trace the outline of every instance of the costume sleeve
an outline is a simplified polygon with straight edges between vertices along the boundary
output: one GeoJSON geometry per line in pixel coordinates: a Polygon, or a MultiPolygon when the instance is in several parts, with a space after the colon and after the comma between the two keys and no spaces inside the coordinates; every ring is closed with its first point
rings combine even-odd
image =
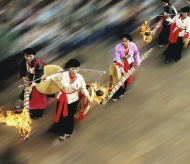
{"type": "MultiPolygon", "coordinates": [[[[167,12],[169,14],[175,14],[173,7],[170,5],[169,5],[165,8],[164,12],[167,12]]],[[[174,16],[169,16],[172,17],[174,16]]]]}
{"type": "Polygon", "coordinates": [[[52,81],[61,81],[62,79],[62,73],[56,73],[52,75],[46,77],[45,81],[49,81],[47,82],[52,81]]]}
{"type": "Polygon", "coordinates": [[[171,23],[177,22],[176,21],[176,16],[173,18],[168,17],[166,20],[167,21],[171,23]]]}
{"type": "MultiPolygon", "coordinates": [[[[36,66],[35,72],[35,76],[34,80],[39,79],[37,78],[41,78],[41,77],[44,73],[44,71],[43,67],[44,67],[43,63],[41,63],[39,62],[36,66]]],[[[41,80],[38,80],[34,82],[39,83],[40,83],[41,80]]]]}
{"type": "Polygon", "coordinates": [[[19,74],[21,78],[26,76],[26,70],[24,69],[23,62],[24,64],[23,60],[20,64],[18,69],[19,73],[19,74]]]}
{"type": "Polygon", "coordinates": [[[136,45],[137,44],[133,44],[134,57],[133,55],[134,59],[135,65],[139,66],[140,64],[140,58],[138,49],[136,45]]]}
{"type": "Polygon", "coordinates": [[[190,33],[190,19],[188,19],[188,22],[186,28],[186,33],[190,33]]]}
{"type": "Polygon", "coordinates": [[[83,94],[87,97],[89,96],[89,93],[87,89],[86,88],[86,84],[83,77],[81,75],[81,90],[83,94]]]}
{"type": "Polygon", "coordinates": [[[116,63],[119,63],[120,67],[119,65],[120,69],[120,72],[123,73],[125,72],[123,66],[122,68],[121,56],[120,58],[119,48],[117,45],[115,48],[115,59],[116,63]]]}

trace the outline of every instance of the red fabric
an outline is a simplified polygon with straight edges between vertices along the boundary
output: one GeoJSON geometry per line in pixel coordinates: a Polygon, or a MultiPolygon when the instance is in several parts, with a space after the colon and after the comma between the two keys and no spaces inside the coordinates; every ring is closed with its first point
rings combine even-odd
{"type": "Polygon", "coordinates": [[[189,37],[189,33],[186,33],[182,39],[183,39],[183,40],[188,38],[189,37]]]}
{"type": "MultiPolygon", "coordinates": [[[[127,72],[128,72],[129,69],[130,71],[130,66],[127,59],[126,58],[122,59],[124,60],[124,71],[127,72]]],[[[128,85],[129,84],[132,84],[132,76],[130,75],[127,80],[128,85]]]]}
{"type": "Polygon", "coordinates": [[[62,93],[59,98],[58,101],[60,101],[56,115],[55,122],[58,122],[60,118],[62,110],[63,109],[63,117],[67,117],[68,115],[68,103],[66,94],[62,89],[61,91],[62,93]],[[64,107],[64,109],[62,108],[64,107]]]}
{"type": "MultiPolygon", "coordinates": [[[[130,68],[130,66],[127,59],[125,57],[124,60],[124,71],[127,72],[128,72],[128,71],[130,68]]],[[[132,79],[130,75],[127,80],[128,84],[131,84],[132,83],[132,79]]],[[[125,51],[125,56],[127,56],[129,51],[127,51],[129,50],[125,51]]]]}
{"type": "Polygon", "coordinates": [[[129,51],[127,48],[128,48],[128,46],[124,46],[125,49],[124,50],[125,56],[127,56],[129,51]]]}
{"type": "Polygon", "coordinates": [[[120,67],[122,67],[124,66],[120,63],[116,62],[115,64],[120,67]]]}
{"type": "Polygon", "coordinates": [[[41,93],[34,87],[33,87],[31,95],[31,99],[29,103],[29,109],[35,109],[33,110],[38,109],[45,109],[46,107],[46,95],[45,95],[41,93]]]}
{"type": "Polygon", "coordinates": [[[187,18],[182,18],[181,16],[181,20],[185,20],[187,18]]]}
{"type": "Polygon", "coordinates": [[[68,102],[66,94],[71,94],[75,92],[76,92],[76,90],[70,93],[65,93],[62,89],[61,91],[62,93],[59,98],[58,101],[60,101],[56,115],[55,122],[58,122],[60,118],[62,110],[63,110],[63,117],[67,117],[68,115],[68,102]]]}
{"type": "Polygon", "coordinates": [[[36,66],[39,62],[43,64],[45,67],[46,63],[45,63],[40,60],[36,60],[34,64],[34,73],[36,69],[36,66]]]}
{"type": "Polygon", "coordinates": [[[182,30],[183,29],[179,28],[176,30],[174,31],[176,32],[173,32],[175,27],[176,27],[176,24],[172,24],[171,27],[171,29],[169,30],[171,30],[169,38],[169,42],[172,43],[177,43],[178,36],[179,34],[182,30]]]}
{"type": "Polygon", "coordinates": [[[75,76],[73,76],[69,75],[70,79],[73,80],[75,79],[75,76]]]}
{"type": "MultiPolygon", "coordinates": [[[[120,63],[116,63],[117,66],[122,67],[124,66],[120,63]]],[[[112,76],[110,79],[110,82],[112,82],[113,78],[112,80],[112,76]]],[[[123,82],[122,88],[124,88],[124,84],[123,82]]]]}
{"type": "Polygon", "coordinates": [[[79,109],[79,112],[78,121],[80,121],[84,119],[84,109],[85,101],[85,97],[83,93],[82,95],[82,99],[81,97],[82,100],[81,109],[79,109]]]}

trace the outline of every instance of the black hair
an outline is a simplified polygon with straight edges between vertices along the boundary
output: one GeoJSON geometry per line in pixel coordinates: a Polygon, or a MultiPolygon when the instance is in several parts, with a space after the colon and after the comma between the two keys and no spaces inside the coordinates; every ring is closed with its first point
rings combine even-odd
{"type": "Polygon", "coordinates": [[[189,13],[190,11],[190,10],[189,6],[184,6],[186,7],[181,8],[181,12],[185,12],[189,13]]]}
{"type": "Polygon", "coordinates": [[[30,54],[35,55],[36,55],[36,51],[32,48],[25,48],[27,49],[23,50],[23,53],[26,55],[32,55],[30,54]]]}
{"type": "Polygon", "coordinates": [[[119,38],[120,38],[121,41],[123,38],[127,38],[127,41],[128,39],[131,43],[132,39],[131,35],[124,33],[122,34],[121,34],[119,38]]]}
{"type": "Polygon", "coordinates": [[[71,67],[79,67],[80,66],[80,62],[78,60],[74,59],[70,59],[65,65],[64,69],[69,69],[71,67]]]}
{"type": "Polygon", "coordinates": [[[161,2],[168,3],[170,3],[169,0],[161,0],[161,2]]]}

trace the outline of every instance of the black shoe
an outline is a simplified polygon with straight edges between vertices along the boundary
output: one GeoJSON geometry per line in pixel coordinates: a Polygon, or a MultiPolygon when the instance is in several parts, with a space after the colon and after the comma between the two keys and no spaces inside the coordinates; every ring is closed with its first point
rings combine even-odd
{"type": "Polygon", "coordinates": [[[176,64],[179,60],[177,59],[175,59],[176,64]]]}
{"type": "Polygon", "coordinates": [[[38,119],[40,117],[34,116],[30,116],[32,120],[33,119],[38,119]]]}
{"type": "Polygon", "coordinates": [[[59,140],[60,142],[64,142],[66,138],[65,139],[65,135],[63,136],[59,136],[59,140]]]}
{"type": "Polygon", "coordinates": [[[166,57],[165,59],[165,63],[167,63],[171,62],[171,58],[166,57]]]}
{"type": "Polygon", "coordinates": [[[118,99],[116,98],[112,98],[112,101],[116,102],[118,99]]]}
{"type": "Polygon", "coordinates": [[[172,61],[166,60],[165,59],[165,63],[170,63],[172,61]]]}
{"type": "Polygon", "coordinates": [[[158,45],[157,48],[161,48],[165,46],[163,45],[158,45]]]}
{"type": "Polygon", "coordinates": [[[65,138],[68,139],[70,138],[70,134],[65,134],[65,138]]]}

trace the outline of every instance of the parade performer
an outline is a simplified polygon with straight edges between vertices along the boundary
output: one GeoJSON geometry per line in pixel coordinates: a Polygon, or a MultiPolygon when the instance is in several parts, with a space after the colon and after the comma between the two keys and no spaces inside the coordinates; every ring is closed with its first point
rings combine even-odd
{"type": "MultiPolygon", "coordinates": [[[[44,65],[44,63],[39,60],[38,60],[35,58],[36,52],[33,48],[28,48],[24,50],[23,51],[24,58],[22,61],[19,66],[19,72],[20,76],[24,82],[24,83],[32,81],[39,78],[43,75],[44,71],[43,69],[44,65]]],[[[40,83],[40,79],[36,81],[31,83],[28,87],[28,88],[30,95],[29,106],[29,110],[31,118],[36,119],[43,116],[43,112],[46,107],[46,95],[42,94],[43,93],[38,92],[35,86],[38,83],[40,83]]],[[[19,100],[22,101],[24,100],[24,88],[19,95],[19,100]]]]}
{"type": "MultiPolygon", "coordinates": [[[[165,16],[164,16],[160,19],[163,19],[162,24],[162,29],[159,36],[159,43],[158,48],[162,48],[164,46],[168,44],[169,40],[170,29],[171,23],[167,21],[165,16]]],[[[169,0],[161,0],[161,1],[164,11],[165,12],[170,15],[171,18],[173,18],[177,12],[174,6],[170,4],[169,0]]]]}
{"type": "Polygon", "coordinates": [[[177,62],[181,59],[181,55],[183,48],[184,44],[183,40],[189,37],[190,27],[190,20],[189,13],[190,9],[187,5],[186,7],[181,8],[181,13],[180,15],[176,15],[173,19],[169,17],[167,13],[165,13],[166,19],[168,22],[175,23],[174,25],[175,25],[174,29],[171,32],[169,38],[169,45],[166,50],[166,51],[162,54],[166,56],[165,59],[165,63],[169,63],[173,59],[177,62]]]}
{"type": "Polygon", "coordinates": [[[58,133],[59,135],[59,141],[64,143],[65,139],[69,139],[71,134],[73,133],[74,125],[74,115],[76,111],[78,103],[79,97],[79,92],[81,91],[87,98],[90,104],[92,104],[93,100],[94,99],[90,97],[88,90],[86,88],[86,84],[83,77],[78,73],[79,69],[80,63],[78,60],[74,59],[70,59],[65,65],[65,69],[70,69],[67,71],[48,76],[42,76],[42,80],[49,81],[54,80],[61,81],[61,86],[60,91],[57,97],[57,105],[55,122],[53,126],[49,131],[49,132],[58,133]]]}
{"type": "MultiPolygon", "coordinates": [[[[140,61],[139,52],[137,47],[135,43],[132,42],[132,37],[128,34],[122,34],[121,33],[120,38],[121,43],[117,44],[115,47],[115,61],[116,65],[120,67],[120,73],[124,75],[130,68],[134,66],[136,68],[140,65],[140,61]]],[[[132,80],[131,75],[113,96],[112,99],[114,101],[116,101],[122,97],[126,90],[127,84],[131,84],[132,82],[132,80]]]]}

